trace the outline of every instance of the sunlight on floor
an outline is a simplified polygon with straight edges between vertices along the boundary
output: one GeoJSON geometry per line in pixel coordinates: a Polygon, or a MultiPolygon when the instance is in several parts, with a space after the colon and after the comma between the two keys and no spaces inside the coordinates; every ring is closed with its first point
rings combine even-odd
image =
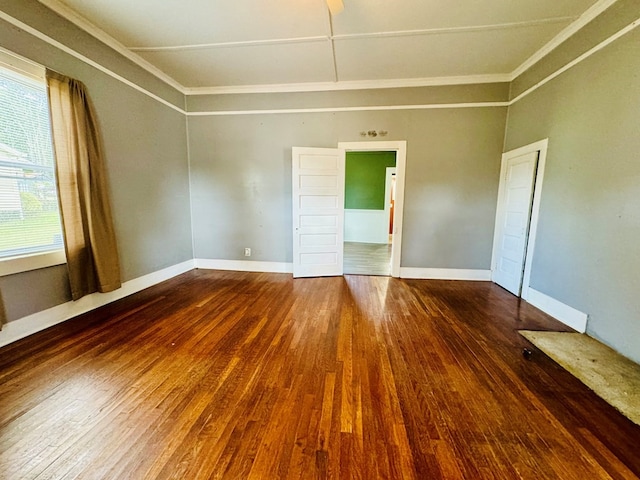
{"type": "Polygon", "coordinates": [[[391,244],[383,244],[344,242],[344,265],[343,270],[344,274],[369,275],[386,276],[390,276],[391,248],[391,244]]]}

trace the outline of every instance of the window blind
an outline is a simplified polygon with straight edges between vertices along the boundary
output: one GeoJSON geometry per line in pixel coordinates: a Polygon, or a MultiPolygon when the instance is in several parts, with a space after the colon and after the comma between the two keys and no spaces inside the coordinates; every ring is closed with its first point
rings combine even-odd
{"type": "Polygon", "coordinates": [[[56,186],[47,94],[44,78],[39,79],[31,73],[1,61],[0,56],[0,259],[62,249],[63,244],[56,186]]]}

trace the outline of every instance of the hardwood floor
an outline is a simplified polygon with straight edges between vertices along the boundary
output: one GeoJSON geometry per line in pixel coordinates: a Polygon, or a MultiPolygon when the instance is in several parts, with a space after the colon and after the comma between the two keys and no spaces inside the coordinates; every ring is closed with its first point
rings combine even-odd
{"type": "Polygon", "coordinates": [[[489,282],[423,281],[357,276],[292,280],[291,275],[204,271],[193,271],[118,302],[0,349],[0,479],[326,479],[628,479],[640,474],[639,429],[539,351],[526,361],[521,348],[532,346],[517,333],[518,329],[562,329],[560,324],[489,282]]]}
{"type": "Polygon", "coordinates": [[[381,244],[350,242],[344,242],[344,255],[343,270],[345,274],[372,275],[389,276],[391,273],[391,244],[381,244]]]}

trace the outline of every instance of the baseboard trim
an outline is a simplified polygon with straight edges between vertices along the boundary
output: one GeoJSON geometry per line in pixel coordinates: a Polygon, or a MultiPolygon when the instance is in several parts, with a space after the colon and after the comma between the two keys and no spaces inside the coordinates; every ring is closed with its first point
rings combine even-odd
{"type": "Polygon", "coordinates": [[[491,270],[458,269],[424,268],[400,267],[400,278],[415,279],[453,280],[484,281],[491,281],[491,270]]]}
{"type": "Polygon", "coordinates": [[[4,346],[72,318],[123,298],[169,279],[186,272],[194,269],[194,261],[190,260],[123,283],[122,287],[115,291],[107,293],[96,293],[86,296],[75,302],[71,301],[8,323],[3,328],[0,332],[0,347],[4,346]]]}
{"type": "Polygon", "coordinates": [[[195,259],[195,268],[201,269],[224,270],[250,272],[273,273],[293,273],[293,264],[285,262],[250,261],[214,259],[195,259]]]}
{"type": "Polygon", "coordinates": [[[532,288],[528,288],[527,302],[563,323],[581,333],[586,333],[588,315],[538,291],[532,288]]]}

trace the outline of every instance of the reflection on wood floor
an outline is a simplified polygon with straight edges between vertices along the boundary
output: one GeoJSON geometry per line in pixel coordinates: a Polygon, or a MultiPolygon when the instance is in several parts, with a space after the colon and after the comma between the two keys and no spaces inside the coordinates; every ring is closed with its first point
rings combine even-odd
{"type": "Polygon", "coordinates": [[[344,242],[344,263],[343,270],[344,274],[370,275],[383,276],[390,276],[391,246],[393,245],[387,244],[344,242]]]}
{"type": "Polygon", "coordinates": [[[0,348],[0,479],[5,480],[356,480],[633,480],[640,474],[639,428],[522,337],[517,330],[565,330],[569,329],[491,282],[412,280],[360,275],[293,279],[290,274],[231,272],[197,269],[9,345],[0,348]],[[529,359],[522,357],[523,346],[533,349],[529,359]]]}

